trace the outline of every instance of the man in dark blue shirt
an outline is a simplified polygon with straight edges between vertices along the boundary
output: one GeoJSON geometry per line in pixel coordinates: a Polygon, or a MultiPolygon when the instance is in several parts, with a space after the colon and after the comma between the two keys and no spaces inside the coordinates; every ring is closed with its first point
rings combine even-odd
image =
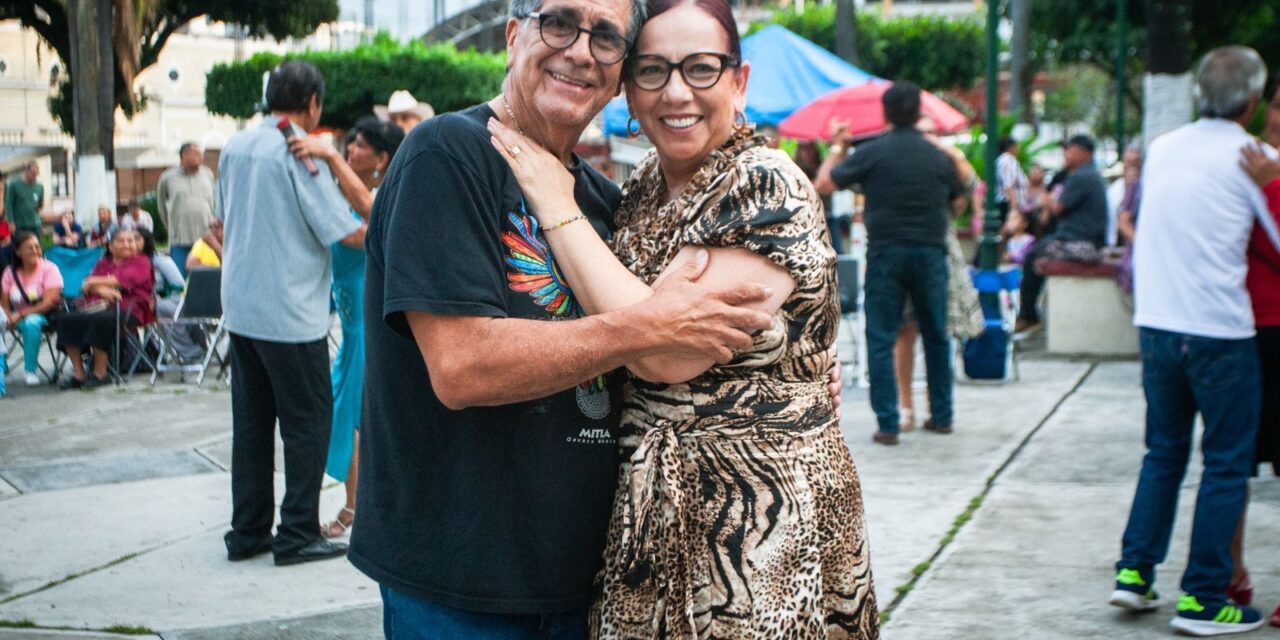
{"type": "Polygon", "coordinates": [[[914,128],[920,117],[920,89],[911,83],[897,82],[883,94],[885,120],[892,126],[885,136],[861,146],[851,157],[842,161],[847,143],[840,132],[815,180],[815,188],[824,195],[838,189],[855,187],[865,195],[864,223],[867,231],[868,245],[865,294],[866,328],[871,403],[879,425],[874,442],[897,445],[900,426],[893,358],[894,343],[902,321],[904,302],[911,300],[924,345],[931,416],[923,428],[939,433],[952,432],[952,373],[946,311],[948,273],[946,239],[950,202],[965,192],[950,158],[914,128]]]}
{"type": "Polygon", "coordinates": [[[1052,232],[1039,239],[1023,261],[1025,266],[1021,287],[1021,301],[1016,331],[1025,331],[1039,325],[1040,319],[1036,304],[1044,285],[1045,277],[1035,270],[1035,262],[1043,256],[1051,244],[1067,242],[1088,242],[1098,248],[1105,243],[1107,219],[1106,186],[1093,161],[1095,142],[1089,136],[1081,134],[1072,137],[1063,145],[1066,176],[1061,192],[1056,196],[1047,193],[1041,203],[1041,208],[1056,222],[1052,232]]]}

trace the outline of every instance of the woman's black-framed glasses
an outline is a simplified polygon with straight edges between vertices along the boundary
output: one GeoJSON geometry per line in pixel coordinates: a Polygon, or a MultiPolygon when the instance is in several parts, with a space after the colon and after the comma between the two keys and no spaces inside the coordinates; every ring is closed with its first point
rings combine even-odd
{"type": "Polygon", "coordinates": [[[554,13],[530,12],[518,17],[538,19],[541,40],[552,49],[561,50],[568,49],[574,45],[582,33],[587,33],[589,38],[589,48],[593,57],[601,64],[609,65],[618,63],[625,57],[632,43],[620,34],[607,30],[594,30],[581,28],[570,16],[554,13]]]}
{"type": "Polygon", "coordinates": [[[711,52],[697,52],[689,55],[679,61],[671,61],[655,55],[641,55],[633,57],[629,62],[628,76],[641,89],[655,91],[664,88],[670,80],[673,69],[678,69],[687,85],[696,89],[707,89],[717,84],[725,69],[738,67],[740,63],[736,57],[728,54],[711,52]]]}

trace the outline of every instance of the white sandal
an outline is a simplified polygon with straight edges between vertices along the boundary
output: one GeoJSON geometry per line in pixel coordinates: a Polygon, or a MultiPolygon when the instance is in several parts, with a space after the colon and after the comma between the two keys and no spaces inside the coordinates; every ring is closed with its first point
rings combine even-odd
{"type": "Polygon", "coordinates": [[[339,538],[346,534],[354,522],[354,517],[355,513],[353,509],[344,506],[340,511],[337,517],[332,521],[323,525],[321,533],[326,538],[339,538]],[[344,513],[350,514],[350,522],[346,523],[342,523],[341,516],[344,513]],[[338,530],[334,532],[335,526],[338,530]]]}

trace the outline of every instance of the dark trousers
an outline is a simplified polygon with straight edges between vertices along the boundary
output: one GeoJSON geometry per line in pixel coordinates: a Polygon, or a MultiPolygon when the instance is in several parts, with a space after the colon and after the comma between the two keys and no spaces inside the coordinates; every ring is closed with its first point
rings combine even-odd
{"type": "Polygon", "coordinates": [[[388,640],[451,640],[456,639],[491,640],[586,640],[588,636],[588,613],[586,609],[562,613],[534,614],[497,614],[466,611],[437,605],[382,586],[384,636],[388,640]]]}
{"type": "Polygon", "coordinates": [[[1135,569],[1154,580],[1155,566],[1164,561],[1168,551],[1180,492],[1192,446],[1196,412],[1201,414],[1204,425],[1201,446],[1204,465],[1196,500],[1187,566],[1180,587],[1205,605],[1224,603],[1234,567],[1229,550],[1246,498],[1247,483],[1251,474],[1261,398],[1260,367],[1254,339],[1227,340],[1197,337],[1142,327],[1140,334],[1143,386],[1147,404],[1145,440],[1147,448],[1127,526],[1123,534],[1121,558],[1116,567],[1135,569]]]}
{"type": "Polygon", "coordinates": [[[947,253],[944,248],[925,245],[891,245],[873,249],[868,255],[865,292],[866,332],[871,404],[882,432],[895,433],[899,431],[898,397],[894,372],[893,348],[902,320],[904,301],[911,299],[924,348],[931,418],[935,424],[950,426],[952,422],[952,392],[953,378],[949,337],[947,333],[947,304],[948,276],[947,253]]]}
{"type": "Polygon", "coordinates": [[[318,504],[331,428],[332,402],[327,341],[280,343],[252,339],[230,334],[231,381],[233,432],[231,477],[233,510],[230,530],[225,539],[229,551],[247,550],[270,536],[275,513],[274,484],[274,437],[277,418],[284,446],[285,494],[280,509],[281,520],[271,547],[275,554],[291,554],[320,537],[318,504]]]}
{"type": "Polygon", "coordinates": [[[1045,283],[1045,277],[1036,270],[1035,263],[1043,254],[1046,247],[1057,239],[1054,234],[1049,234],[1037,240],[1033,246],[1026,255],[1023,262],[1023,273],[1020,288],[1020,297],[1019,318],[1031,322],[1039,322],[1040,318],[1037,303],[1045,283]]]}
{"type": "Polygon", "coordinates": [[[1256,444],[1255,460],[1258,465],[1270,463],[1272,472],[1276,475],[1280,475],[1280,326],[1257,327],[1256,339],[1260,356],[1262,393],[1261,411],[1256,444]]]}

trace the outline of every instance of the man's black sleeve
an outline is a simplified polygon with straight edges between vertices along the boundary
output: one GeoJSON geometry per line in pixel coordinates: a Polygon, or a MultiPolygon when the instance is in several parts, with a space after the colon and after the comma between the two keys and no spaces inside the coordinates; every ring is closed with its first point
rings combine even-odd
{"type": "Polygon", "coordinates": [[[393,330],[412,338],[403,312],[416,311],[455,316],[506,317],[505,278],[500,247],[500,189],[488,172],[459,159],[439,145],[425,145],[397,169],[393,182],[379,190],[379,208],[385,215],[372,242],[380,243],[383,277],[383,318],[393,330]]]}
{"type": "Polygon", "coordinates": [[[869,169],[870,163],[870,154],[864,150],[855,150],[850,156],[831,169],[830,177],[839,189],[848,189],[863,182],[869,169]]]}

